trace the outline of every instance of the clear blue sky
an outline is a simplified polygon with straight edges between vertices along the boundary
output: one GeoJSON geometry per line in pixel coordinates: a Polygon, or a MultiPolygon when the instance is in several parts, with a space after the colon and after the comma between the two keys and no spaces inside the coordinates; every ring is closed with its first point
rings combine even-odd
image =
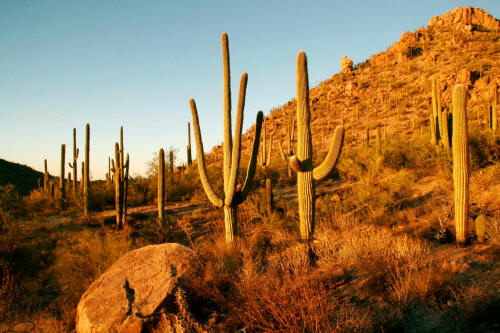
{"type": "Polygon", "coordinates": [[[339,60],[345,53],[356,63],[384,50],[400,37],[401,33],[427,25],[430,18],[460,6],[470,5],[482,8],[498,18],[500,14],[500,0],[456,1],[448,0],[394,1],[334,1],[234,1],[74,0],[0,0],[0,158],[28,165],[39,170],[43,170],[43,159],[47,157],[50,173],[58,175],[60,144],[67,144],[67,161],[72,151],[72,129],[76,126],[80,151],[84,146],[84,127],[87,122],[91,124],[91,171],[94,179],[103,178],[107,168],[107,157],[114,154],[114,142],[118,140],[120,124],[124,126],[126,152],[130,153],[132,174],[144,174],[147,163],[161,147],[175,147],[179,149],[180,160],[185,161],[186,132],[187,122],[192,121],[187,100],[195,97],[199,111],[202,133],[206,150],[222,142],[222,68],[220,36],[224,30],[229,34],[234,106],[237,98],[237,86],[242,72],[249,72],[244,129],[251,127],[258,109],[268,114],[270,109],[286,102],[295,95],[295,56],[300,49],[308,54],[310,86],[314,86],[339,71],[339,60]]]}

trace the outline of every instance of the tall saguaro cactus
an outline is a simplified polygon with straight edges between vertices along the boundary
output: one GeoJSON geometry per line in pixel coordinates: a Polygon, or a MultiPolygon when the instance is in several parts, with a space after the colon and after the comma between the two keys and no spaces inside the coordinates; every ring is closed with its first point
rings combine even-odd
{"type": "Polygon", "coordinates": [[[60,198],[59,196],[60,204],[61,208],[63,208],[65,196],[65,144],[61,144],[61,168],[60,173],[59,190],[60,198]]]}
{"type": "Polygon", "coordinates": [[[344,128],[340,125],[336,127],[332,141],[327,155],[324,161],[318,166],[313,169],[313,157],[310,124],[309,93],[307,62],[305,51],[300,51],[297,56],[296,82],[297,96],[297,153],[290,158],[290,163],[295,172],[297,172],[297,183],[298,195],[301,239],[306,240],[311,239],[314,232],[315,200],[315,192],[314,183],[325,178],[333,169],[337,162],[343,144],[344,134],[344,128]]]}
{"type": "Polygon", "coordinates": [[[127,210],[127,190],[128,186],[129,164],[129,154],[126,155],[126,161],[124,161],[123,142],[123,126],[120,129],[120,140],[121,146],[117,141],[115,144],[115,158],[112,162],[112,166],[111,171],[113,173],[115,188],[115,200],[116,222],[118,228],[124,227],[127,210]]]}
{"type": "Polygon", "coordinates": [[[158,164],[158,218],[159,222],[163,221],[164,215],[165,188],[165,167],[164,150],[160,149],[159,153],[158,164]]]}
{"type": "Polygon", "coordinates": [[[79,153],[79,150],[76,145],[76,128],[74,128],[73,131],[73,162],[71,163],[70,161],[69,166],[69,167],[73,169],[73,193],[76,193],[77,189],[77,161],[79,153]]]}
{"type": "Polygon", "coordinates": [[[188,121],[188,137],[187,154],[187,163],[189,167],[192,163],[192,158],[191,141],[190,128],[190,124],[188,121]]]}
{"type": "Polygon", "coordinates": [[[171,180],[173,180],[174,168],[174,157],[173,152],[174,151],[170,150],[169,155],[169,169],[171,180]]]}
{"type": "Polygon", "coordinates": [[[43,187],[45,192],[48,192],[49,190],[49,177],[47,165],[47,159],[45,159],[44,162],[44,183],[43,187]]]}
{"type": "Polygon", "coordinates": [[[466,98],[466,93],[463,85],[458,85],[454,87],[453,94],[453,135],[452,139],[453,157],[454,202],[454,216],[456,232],[456,243],[461,246],[467,244],[468,203],[469,193],[468,139],[467,126],[466,98]]]}
{"type": "MultiPolygon", "coordinates": [[[[272,144],[273,137],[271,133],[269,140],[269,144],[266,148],[267,131],[266,120],[264,120],[263,125],[263,132],[261,136],[262,140],[260,152],[257,159],[260,166],[266,171],[271,162],[272,144]]],[[[273,202],[272,183],[271,179],[266,175],[265,183],[266,189],[266,209],[270,212],[273,208],[273,202]]]]}
{"type": "Polygon", "coordinates": [[[84,215],[88,217],[89,211],[89,197],[90,185],[89,168],[89,164],[90,136],[90,127],[88,123],[86,125],[86,132],[85,155],[85,161],[83,165],[84,166],[83,183],[83,187],[84,215]]]}
{"type": "Polygon", "coordinates": [[[292,175],[292,171],[290,166],[288,162],[289,158],[294,154],[293,151],[294,140],[295,124],[295,119],[292,115],[289,120],[287,126],[287,131],[286,135],[287,143],[287,149],[286,154],[283,150],[283,149],[281,141],[279,141],[279,145],[281,156],[284,161],[287,165],[288,178],[289,177],[290,179],[292,175]]]}
{"type": "Polygon", "coordinates": [[[251,156],[248,167],[246,179],[242,188],[238,189],[236,185],[241,153],[241,138],[245,97],[247,81],[247,74],[243,73],[240,80],[239,95],[237,110],[234,143],[231,131],[231,102],[229,57],[228,38],[226,33],[222,33],[222,41],[223,63],[223,111],[224,133],[223,151],[224,157],[223,165],[224,195],[220,196],[215,192],[208,178],[205,162],[203,145],[196,105],[194,100],[190,98],[190,105],[193,121],[193,126],[196,145],[197,157],[197,163],[201,181],[208,198],[213,205],[224,209],[225,231],[225,238],[227,243],[232,243],[236,234],[237,220],[237,210],[238,204],[242,203],[246,198],[249,192],[255,172],[259,145],[263,114],[260,110],[257,114],[256,127],[251,156]]]}

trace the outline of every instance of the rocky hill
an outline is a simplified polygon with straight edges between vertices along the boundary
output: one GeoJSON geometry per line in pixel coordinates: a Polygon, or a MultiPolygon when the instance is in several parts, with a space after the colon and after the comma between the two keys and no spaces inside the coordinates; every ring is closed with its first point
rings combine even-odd
{"type": "MultiPolygon", "coordinates": [[[[315,152],[326,152],[335,126],[343,122],[346,129],[345,145],[355,145],[365,141],[368,128],[371,137],[375,135],[374,129],[379,125],[387,136],[398,135],[405,135],[428,130],[428,117],[431,106],[431,80],[436,79],[442,94],[442,105],[447,108],[450,103],[452,89],[455,84],[462,83],[468,87],[469,96],[468,105],[469,119],[477,119],[486,125],[489,115],[489,107],[500,80],[500,21],[481,9],[468,7],[458,7],[450,12],[431,18],[427,27],[420,28],[415,31],[402,33],[401,38],[385,51],[374,55],[364,62],[353,66],[346,56],[341,62],[341,71],[310,90],[311,116],[311,127],[315,152]]],[[[296,101],[294,97],[282,106],[276,108],[266,117],[267,127],[275,139],[273,152],[274,158],[279,158],[278,140],[285,141],[287,124],[290,116],[295,117],[296,101]]],[[[254,126],[243,137],[244,156],[249,154],[254,131],[254,126]]],[[[218,146],[213,148],[208,160],[211,164],[222,160],[222,147],[218,146]]]]}
{"type": "Polygon", "coordinates": [[[11,184],[15,186],[19,194],[23,195],[27,195],[30,191],[38,186],[38,182],[39,178],[43,185],[43,173],[37,171],[25,165],[15,163],[0,159],[0,185],[4,185],[11,184]]]}

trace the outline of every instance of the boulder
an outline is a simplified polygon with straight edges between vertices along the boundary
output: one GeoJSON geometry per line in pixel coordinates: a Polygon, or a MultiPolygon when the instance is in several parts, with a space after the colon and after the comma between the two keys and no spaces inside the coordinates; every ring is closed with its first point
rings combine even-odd
{"type": "Polygon", "coordinates": [[[152,318],[170,310],[175,310],[175,295],[178,279],[186,273],[193,256],[193,251],[182,245],[174,243],[151,245],[129,252],[120,258],[86,290],[82,296],[77,308],[76,319],[76,331],[80,333],[87,332],[141,332],[144,324],[152,318]]]}

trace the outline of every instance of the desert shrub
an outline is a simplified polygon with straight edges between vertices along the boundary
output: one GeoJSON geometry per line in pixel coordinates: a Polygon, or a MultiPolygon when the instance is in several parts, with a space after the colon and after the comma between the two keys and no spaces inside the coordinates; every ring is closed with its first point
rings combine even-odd
{"type": "Polygon", "coordinates": [[[3,225],[11,221],[24,215],[25,214],[25,210],[22,198],[21,198],[16,190],[14,185],[9,184],[7,185],[0,186],[0,230],[3,225]]]}
{"type": "Polygon", "coordinates": [[[45,192],[46,191],[36,189],[31,191],[29,195],[24,198],[24,202],[26,210],[32,214],[34,213],[39,214],[53,214],[58,212],[58,206],[56,201],[51,197],[49,193],[45,192]]]}
{"type": "Polygon", "coordinates": [[[468,128],[469,138],[469,149],[471,168],[473,170],[477,170],[485,167],[489,165],[500,161],[500,138],[493,135],[489,130],[485,130],[474,124],[468,128]]]}

